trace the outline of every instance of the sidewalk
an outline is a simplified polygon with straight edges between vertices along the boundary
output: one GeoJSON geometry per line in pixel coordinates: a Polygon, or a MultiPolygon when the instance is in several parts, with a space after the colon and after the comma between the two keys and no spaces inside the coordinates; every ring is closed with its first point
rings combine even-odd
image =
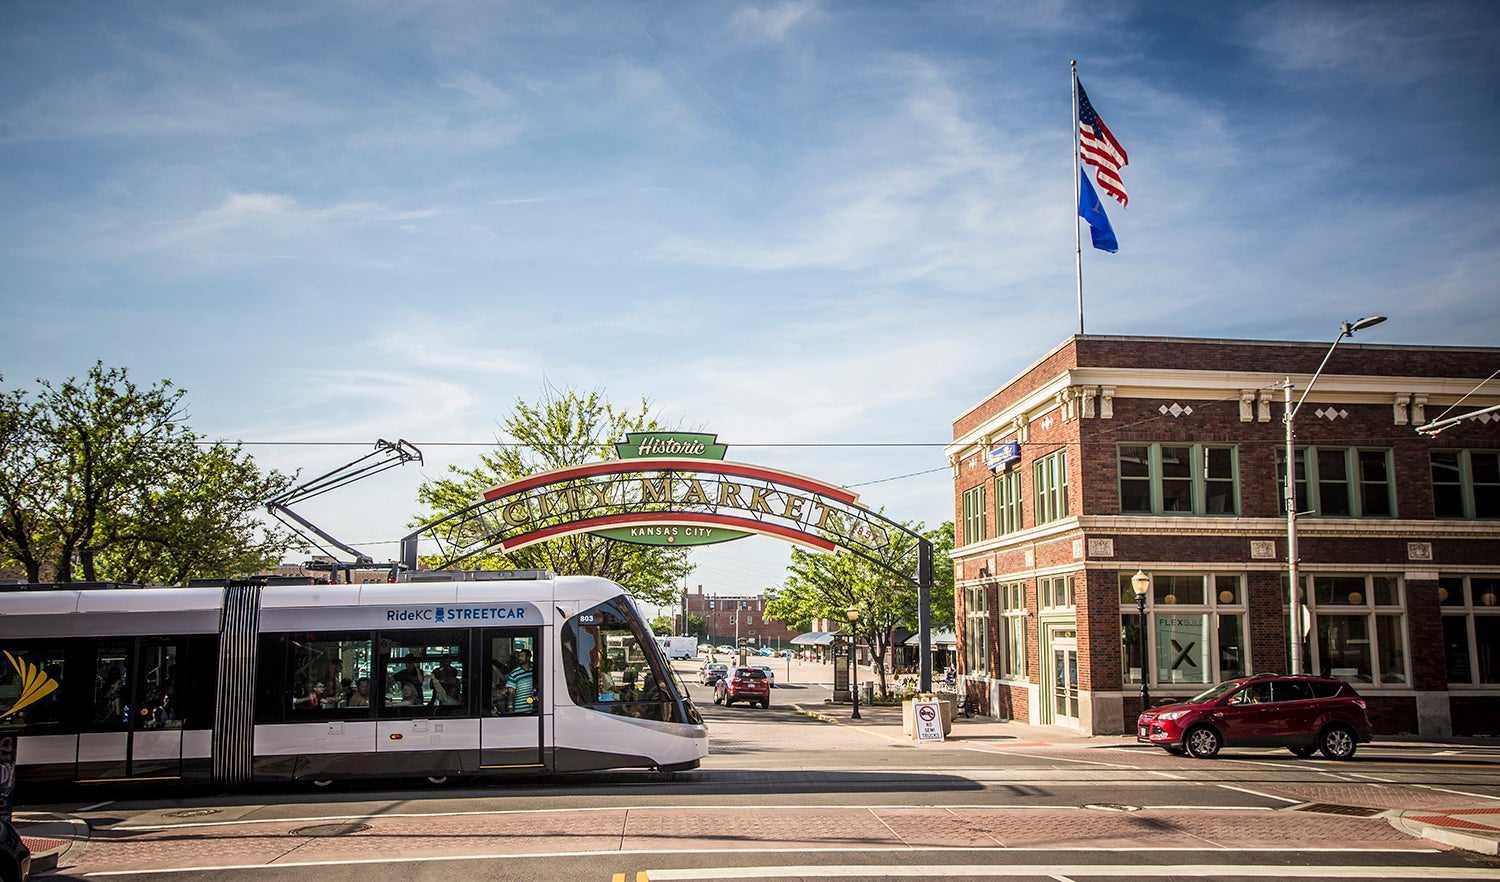
{"type": "MultiPolygon", "coordinates": [[[[1413,836],[1487,855],[1500,855],[1500,802],[1476,803],[1431,808],[1386,810],[1380,814],[1394,827],[1413,836]]],[[[1037,726],[985,717],[954,718],[951,732],[942,743],[977,742],[1014,747],[1054,748],[1082,748],[1137,747],[1139,742],[1127,735],[1083,735],[1057,726],[1037,726]]],[[[902,707],[886,705],[860,705],[860,719],[852,719],[852,704],[792,703],[801,712],[830,724],[873,730],[889,740],[921,749],[938,746],[938,741],[920,745],[903,731],[902,707]]],[[[1394,738],[1382,741],[1411,745],[1493,744],[1493,739],[1461,739],[1439,742],[1424,739],[1394,738]]],[[[1154,753],[1154,748],[1140,747],[1154,753]]]]}

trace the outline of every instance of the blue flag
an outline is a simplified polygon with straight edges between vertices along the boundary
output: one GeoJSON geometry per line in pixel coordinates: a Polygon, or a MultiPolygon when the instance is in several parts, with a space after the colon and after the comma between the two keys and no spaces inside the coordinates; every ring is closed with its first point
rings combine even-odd
{"type": "Polygon", "coordinates": [[[1078,213],[1090,226],[1093,247],[1112,253],[1118,252],[1119,245],[1103,207],[1090,181],[1085,169],[1080,168],[1081,186],[1078,213]]]}

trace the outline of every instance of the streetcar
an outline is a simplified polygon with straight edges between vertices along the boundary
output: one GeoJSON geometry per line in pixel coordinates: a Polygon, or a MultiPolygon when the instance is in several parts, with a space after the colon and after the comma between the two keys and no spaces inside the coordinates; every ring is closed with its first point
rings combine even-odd
{"type": "Polygon", "coordinates": [[[674,771],[696,768],[708,750],[706,726],[633,601],[620,586],[605,579],[537,571],[424,571],[402,574],[398,582],[354,585],[274,578],[150,588],[114,584],[0,585],[0,736],[15,736],[17,780],[22,788],[52,784],[196,783],[231,788],[274,782],[328,783],[342,779],[483,777],[628,768],[674,771]]]}

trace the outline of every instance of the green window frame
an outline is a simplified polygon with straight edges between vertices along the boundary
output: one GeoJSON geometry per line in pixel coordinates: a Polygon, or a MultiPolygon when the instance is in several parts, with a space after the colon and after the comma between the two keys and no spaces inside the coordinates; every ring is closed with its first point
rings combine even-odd
{"type": "Polygon", "coordinates": [[[1430,452],[1430,465],[1435,518],[1487,519],[1500,518],[1500,450],[1435,450],[1430,452]]]}
{"type": "Polygon", "coordinates": [[[1025,582],[1018,581],[1000,584],[999,589],[1000,616],[999,621],[999,641],[1000,651],[998,676],[1008,679],[1024,679],[1027,675],[1027,610],[1025,600],[1025,582]]]}
{"type": "MultiPolygon", "coordinates": [[[[1152,573],[1146,608],[1151,654],[1149,669],[1152,687],[1171,688],[1217,682],[1252,673],[1248,651],[1248,610],[1245,593],[1246,574],[1237,572],[1152,573]]],[[[1118,577],[1120,598],[1122,682],[1127,685],[1141,683],[1143,660],[1139,608],[1132,585],[1133,573],[1121,570],[1118,577]]]]}
{"type": "Polygon", "coordinates": [[[971,587],[965,589],[965,605],[964,612],[965,673],[974,676],[987,676],[989,672],[990,615],[984,587],[971,587]]]}
{"type": "Polygon", "coordinates": [[[1068,517],[1067,470],[1066,450],[1059,450],[1036,460],[1033,464],[1033,509],[1036,526],[1068,517]]]}
{"type": "Polygon", "coordinates": [[[985,499],[985,488],[983,483],[964,492],[962,499],[964,524],[964,544],[970,544],[988,539],[985,499]]]}
{"type": "Polygon", "coordinates": [[[1020,531],[1023,527],[1023,516],[1022,495],[1023,491],[1022,474],[1018,469],[995,478],[996,524],[996,536],[1020,531]]]}
{"type": "Polygon", "coordinates": [[[1238,449],[1236,445],[1157,443],[1118,444],[1117,450],[1120,508],[1122,514],[1238,516],[1240,512],[1240,497],[1238,476],[1238,449]]]}
{"type": "Polygon", "coordinates": [[[1500,683],[1500,578],[1485,576],[1445,576],[1439,578],[1438,597],[1442,610],[1445,662],[1448,684],[1491,688],[1500,683]]]}
{"type": "MultiPolygon", "coordinates": [[[[1308,446],[1296,448],[1296,502],[1299,516],[1393,518],[1397,516],[1393,453],[1390,448],[1373,448],[1326,446],[1308,446]]],[[[1277,449],[1277,474],[1279,509],[1285,514],[1285,450],[1277,449]]]]}
{"type": "MultiPolygon", "coordinates": [[[[1302,577],[1302,597],[1308,608],[1309,642],[1308,670],[1354,683],[1403,688],[1411,687],[1410,648],[1406,632],[1403,579],[1388,574],[1318,573],[1302,577]]],[[[1282,583],[1284,606],[1289,598],[1284,577],[1282,583]]]]}
{"type": "Polygon", "coordinates": [[[1038,578],[1038,593],[1039,607],[1043,609],[1063,609],[1076,607],[1075,576],[1070,574],[1038,578]]]}

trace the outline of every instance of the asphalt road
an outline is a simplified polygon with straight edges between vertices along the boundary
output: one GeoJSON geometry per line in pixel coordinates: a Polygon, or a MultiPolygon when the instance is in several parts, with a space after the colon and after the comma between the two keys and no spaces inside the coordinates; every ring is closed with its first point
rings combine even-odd
{"type": "Polygon", "coordinates": [[[441,788],[424,785],[262,792],[224,796],[166,794],[152,798],[22,806],[84,818],[92,832],[47,878],[139,877],[176,879],[347,882],[402,879],[644,882],[665,879],[994,878],[1062,880],[1121,879],[1500,879],[1500,862],[1415,837],[1381,815],[1385,810],[1467,802],[1500,804],[1500,752],[1481,748],[1404,744],[1365,745],[1353,761],[1299,760],[1284,751],[1231,751],[1207,763],[1125,743],[1049,743],[1011,736],[1000,726],[976,726],[955,741],[917,747],[890,726],[844,723],[847,706],[821,714],[829,689],[815,682],[781,683],[769,709],[714,706],[702,686],[691,687],[711,728],[711,754],[700,770],[672,775],[624,772],[441,788]]]}

